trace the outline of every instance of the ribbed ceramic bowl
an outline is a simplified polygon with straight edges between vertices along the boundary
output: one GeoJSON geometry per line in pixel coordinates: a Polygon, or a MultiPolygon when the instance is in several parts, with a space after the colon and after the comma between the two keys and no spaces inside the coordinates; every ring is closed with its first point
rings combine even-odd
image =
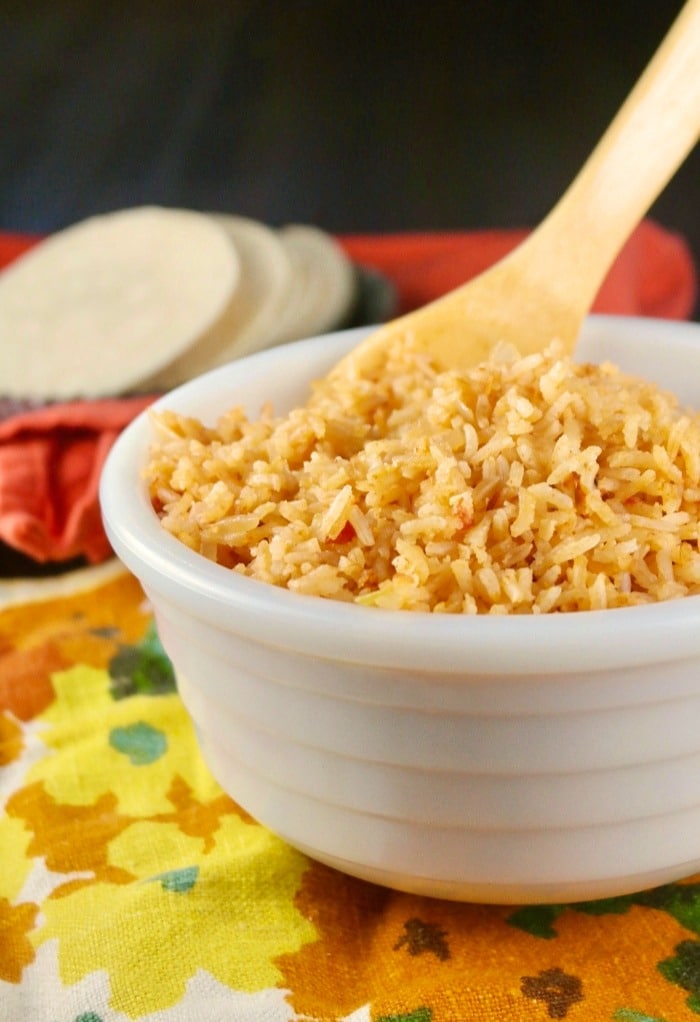
{"type": "MultiPolygon", "coordinates": [[[[140,477],[152,431],[145,414],[126,429],[112,451],[102,478],[101,499],[106,528],[117,554],[140,580],[152,603],[161,639],[175,667],[183,700],[194,721],[205,758],[219,782],[252,815],[302,851],[351,874],[400,889],[454,899],[509,903],[573,900],[615,895],[677,879],[700,870],[700,596],[629,609],[538,616],[466,617],[379,610],[303,596],[239,576],[191,552],[160,528],[140,477]]],[[[325,372],[365,331],[350,331],[267,351],[207,374],[165,396],[161,405],[211,421],[231,404],[243,403],[254,416],[268,398],[280,412],[305,399],[307,381],[325,372]]],[[[700,407],[700,325],[592,316],[585,328],[579,354],[594,361],[609,358],[676,391],[684,401],[700,407]]]]}

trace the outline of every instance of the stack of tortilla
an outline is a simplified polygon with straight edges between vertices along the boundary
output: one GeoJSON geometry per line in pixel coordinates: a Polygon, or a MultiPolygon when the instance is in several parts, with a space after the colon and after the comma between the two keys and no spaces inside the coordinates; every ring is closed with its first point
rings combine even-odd
{"type": "Polygon", "coordinates": [[[42,241],[0,273],[0,390],[5,397],[59,400],[167,390],[207,370],[266,347],[326,332],[346,324],[355,305],[357,284],[354,266],[332,236],[311,225],[289,225],[276,230],[248,217],[149,206],[116,211],[84,220],[42,241]]]}

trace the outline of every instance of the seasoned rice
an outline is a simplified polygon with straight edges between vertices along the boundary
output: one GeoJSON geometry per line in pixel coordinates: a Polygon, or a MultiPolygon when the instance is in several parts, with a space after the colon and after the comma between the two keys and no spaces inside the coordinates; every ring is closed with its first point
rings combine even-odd
{"type": "Polygon", "coordinates": [[[297,592],[378,607],[449,613],[539,613],[613,608],[700,594],[700,414],[681,410],[674,398],[648,383],[623,374],[612,365],[574,364],[555,343],[544,353],[521,358],[507,350],[466,374],[438,371],[426,357],[401,344],[392,351],[382,373],[318,381],[307,404],[280,418],[268,407],[253,421],[236,407],[211,427],[164,410],[154,415],[157,436],[146,472],[151,498],[164,528],[195,551],[237,572],[297,592]]]}

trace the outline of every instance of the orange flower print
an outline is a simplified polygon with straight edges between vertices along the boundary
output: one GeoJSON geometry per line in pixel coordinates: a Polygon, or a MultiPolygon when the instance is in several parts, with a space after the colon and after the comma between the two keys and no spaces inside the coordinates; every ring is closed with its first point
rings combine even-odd
{"type": "Polygon", "coordinates": [[[21,755],[23,748],[23,739],[21,727],[17,723],[8,713],[0,710],[0,767],[7,766],[21,755]]]}
{"type": "Polygon", "coordinates": [[[39,910],[37,905],[30,903],[12,905],[7,899],[0,897],[0,945],[2,949],[0,956],[0,979],[16,984],[20,981],[23,969],[34,960],[34,949],[28,937],[29,932],[33,929],[36,917],[39,910]]]}

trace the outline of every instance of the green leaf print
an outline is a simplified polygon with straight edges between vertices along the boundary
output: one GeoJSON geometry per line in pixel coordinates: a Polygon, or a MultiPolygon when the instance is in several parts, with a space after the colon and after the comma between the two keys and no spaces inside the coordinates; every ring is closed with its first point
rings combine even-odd
{"type": "Polygon", "coordinates": [[[109,743],[115,750],[128,756],[131,763],[136,766],[142,766],[150,764],[161,758],[167,750],[167,739],[164,733],[145,722],[140,721],[125,727],[113,728],[109,736],[109,743]]]}
{"type": "Polygon", "coordinates": [[[432,1018],[432,1012],[430,1008],[426,1007],[421,1007],[407,1014],[383,1016],[375,1021],[377,1022],[431,1022],[432,1018]]]}
{"type": "Polygon", "coordinates": [[[614,1022],[666,1022],[666,1020],[657,1016],[650,1016],[646,1013],[627,1008],[622,1008],[615,1011],[612,1017],[614,1022]]]}
{"type": "Polygon", "coordinates": [[[159,695],[174,692],[176,687],[173,667],[162,646],[154,624],[152,622],[143,638],[138,645],[123,645],[112,658],[108,668],[111,681],[110,686],[113,698],[122,699],[136,694],[159,695]]]}
{"type": "Polygon", "coordinates": [[[158,875],[152,879],[159,882],[164,890],[175,893],[185,893],[193,888],[198,878],[200,868],[196,866],[186,867],[169,871],[158,875]]]}
{"type": "Polygon", "coordinates": [[[691,994],[686,1003],[696,1014],[700,1014],[700,941],[688,939],[681,942],[675,948],[675,956],[664,960],[658,964],[658,969],[665,978],[687,991],[691,994]]]}
{"type": "Polygon", "coordinates": [[[509,924],[541,939],[552,939],[558,935],[555,926],[556,919],[565,911],[572,911],[594,916],[623,915],[634,905],[665,911],[690,932],[700,935],[700,883],[672,884],[630,895],[566,904],[529,905],[518,909],[506,919],[509,924]]]}

